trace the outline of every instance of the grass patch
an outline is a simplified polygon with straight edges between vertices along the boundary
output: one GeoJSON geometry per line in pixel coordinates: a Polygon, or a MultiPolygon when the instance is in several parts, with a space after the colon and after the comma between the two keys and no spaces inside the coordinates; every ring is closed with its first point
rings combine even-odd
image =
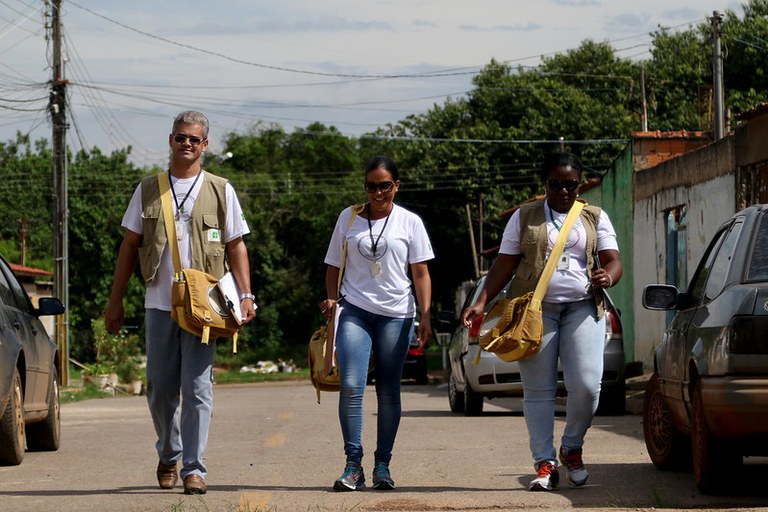
{"type": "Polygon", "coordinates": [[[214,383],[221,384],[267,382],[302,380],[309,380],[309,369],[304,368],[293,372],[273,373],[240,372],[239,369],[216,370],[214,373],[214,383]]]}
{"type": "Polygon", "coordinates": [[[114,396],[111,392],[100,389],[95,385],[91,383],[86,383],[82,385],[75,385],[63,387],[60,390],[60,401],[62,404],[100,398],[110,398],[114,396]]]}

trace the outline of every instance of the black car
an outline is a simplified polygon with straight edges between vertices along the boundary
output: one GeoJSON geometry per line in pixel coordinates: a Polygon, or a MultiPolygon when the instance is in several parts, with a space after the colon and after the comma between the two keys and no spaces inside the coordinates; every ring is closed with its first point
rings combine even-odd
{"type": "Polygon", "coordinates": [[[62,314],[65,308],[57,298],[40,298],[38,308],[33,307],[32,302],[6,261],[0,257],[0,413],[0,465],[17,465],[22,462],[26,446],[29,450],[50,451],[58,450],[60,444],[59,379],[57,368],[59,357],[56,346],[39,320],[40,316],[62,314]]]}
{"type": "Polygon", "coordinates": [[[676,312],[655,351],[653,363],[654,371],[647,385],[644,402],[643,423],[645,440],[651,460],[659,469],[683,469],[693,466],[697,487],[704,493],[716,493],[734,485],[734,479],[745,455],[768,455],[768,205],[756,205],[736,214],[719,228],[702,257],[686,291],[681,293],[675,286],[657,284],[646,286],[643,296],[644,307],[655,310],[672,310],[676,312]]]}

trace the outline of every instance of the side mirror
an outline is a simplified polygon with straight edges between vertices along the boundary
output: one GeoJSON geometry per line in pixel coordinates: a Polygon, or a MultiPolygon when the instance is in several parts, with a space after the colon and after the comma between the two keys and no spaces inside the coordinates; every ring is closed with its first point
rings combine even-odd
{"type": "Polygon", "coordinates": [[[646,309],[653,310],[672,310],[677,308],[679,292],[675,286],[662,284],[652,284],[646,286],[643,293],[643,305],[646,309]]]}
{"type": "Polygon", "coordinates": [[[59,315],[65,312],[65,307],[59,299],[54,297],[43,297],[38,300],[38,306],[35,312],[35,316],[39,317],[42,316],[59,315]]]}

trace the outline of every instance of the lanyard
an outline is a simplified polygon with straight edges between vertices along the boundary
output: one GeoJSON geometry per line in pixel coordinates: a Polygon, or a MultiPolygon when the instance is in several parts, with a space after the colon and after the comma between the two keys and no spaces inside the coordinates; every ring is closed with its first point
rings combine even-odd
{"type": "Polygon", "coordinates": [[[561,228],[562,224],[558,225],[559,224],[555,221],[553,213],[551,208],[547,202],[546,205],[549,211],[550,216],[552,223],[557,230],[559,232],[561,228]]]}
{"type": "Polygon", "coordinates": [[[170,186],[177,209],[176,218],[178,221],[183,213],[184,215],[184,204],[189,197],[197,182],[202,172],[203,171],[199,171],[194,180],[191,186],[182,200],[181,203],[179,203],[174,189],[169,169],[169,182],[170,186]]]}
{"type": "Polygon", "coordinates": [[[371,213],[370,203],[367,206],[367,219],[369,230],[369,234],[371,241],[371,251],[375,260],[375,258],[378,244],[384,231],[386,228],[388,221],[391,212],[386,216],[384,225],[381,231],[375,241],[374,240],[372,230],[372,225],[370,217],[371,213]]]}

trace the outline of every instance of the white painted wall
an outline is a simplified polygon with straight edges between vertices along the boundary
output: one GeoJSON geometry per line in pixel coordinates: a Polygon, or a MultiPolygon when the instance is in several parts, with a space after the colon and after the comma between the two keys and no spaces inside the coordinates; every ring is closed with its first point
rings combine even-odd
{"type": "Polygon", "coordinates": [[[666,240],[664,216],[666,210],[685,205],[687,213],[687,250],[688,281],[692,277],[700,258],[718,227],[735,213],[735,177],[730,174],[688,187],[682,186],[663,190],[648,199],[636,202],[634,209],[634,302],[637,306],[635,310],[635,360],[642,361],[645,373],[652,371],[653,352],[661,340],[665,329],[667,316],[664,312],[650,311],[642,307],[642,295],[646,284],[666,283],[666,240]]]}

